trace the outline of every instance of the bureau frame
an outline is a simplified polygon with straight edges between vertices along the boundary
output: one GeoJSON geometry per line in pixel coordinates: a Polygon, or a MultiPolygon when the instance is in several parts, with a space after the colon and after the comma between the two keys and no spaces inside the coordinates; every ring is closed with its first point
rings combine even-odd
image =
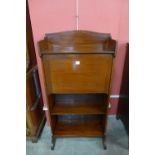
{"type": "Polygon", "coordinates": [[[52,145],[51,149],[54,149],[56,138],[61,137],[101,137],[103,140],[103,146],[106,150],[105,138],[106,139],[107,114],[108,108],[108,103],[110,91],[112,73],[113,59],[115,55],[116,47],[116,41],[112,39],[110,34],[106,33],[100,33],[88,31],[79,30],[77,31],[70,31],[54,33],[50,33],[46,34],[43,40],[39,41],[39,53],[42,60],[45,81],[46,93],[48,101],[48,106],[51,130],[52,134],[52,145]]]}

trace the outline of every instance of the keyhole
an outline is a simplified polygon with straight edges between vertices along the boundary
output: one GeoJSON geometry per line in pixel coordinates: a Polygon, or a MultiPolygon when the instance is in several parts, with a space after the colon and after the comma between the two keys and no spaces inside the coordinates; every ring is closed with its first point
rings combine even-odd
{"type": "Polygon", "coordinates": [[[78,61],[75,61],[75,65],[80,65],[80,61],[76,60],[78,61]]]}

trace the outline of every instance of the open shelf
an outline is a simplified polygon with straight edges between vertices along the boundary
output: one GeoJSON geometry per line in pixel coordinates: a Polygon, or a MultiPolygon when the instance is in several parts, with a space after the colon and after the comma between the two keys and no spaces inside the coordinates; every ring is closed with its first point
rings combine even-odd
{"type": "Polygon", "coordinates": [[[51,112],[52,115],[63,115],[74,114],[78,115],[83,114],[105,114],[107,108],[106,99],[106,95],[100,94],[75,94],[77,95],[69,94],[65,95],[61,94],[57,95],[59,94],[55,95],[55,99],[51,112]]]}
{"type": "Polygon", "coordinates": [[[78,136],[80,137],[85,136],[89,137],[98,136],[103,136],[104,134],[104,129],[105,123],[103,117],[100,117],[96,116],[96,117],[89,115],[83,115],[77,116],[67,115],[66,117],[64,116],[58,116],[58,117],[54,131],[54,136],[67,137],[65,136],[71,137],[78,136]]]}
{"type": "Polygon", "coordinates": [[[65,106],[62,102],[62,104],[58,103],[53,107],[52,113],[53,115],[57,115],[72,114],[103,114],[105,113],[105,109],[103,108],[102,104],[97,104],[93,103],[89,104],[89,105],[88,107],[86,103],[79,103],[79,105],[71,106],[68,104],[67,106],[65,103],[65,106]]]}

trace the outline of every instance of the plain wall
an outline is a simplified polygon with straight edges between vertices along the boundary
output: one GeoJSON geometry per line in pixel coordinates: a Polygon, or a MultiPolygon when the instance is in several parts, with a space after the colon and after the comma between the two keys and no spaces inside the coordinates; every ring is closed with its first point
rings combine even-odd
{"type": "MultiPolygon", "coordinates": [[[[129,40],[128,35],[128,23],[129,19],[128,0],[79,0],[79,30],[87,30],[107,33],[111,33],[113,39],[116,39],[118,43],[118,47],[115,59],[114,60],[113,75],[111,95],[119,95],[122,76],[123,67],[126,48],[126,44],[129,40]]],[[[44,103],[46,105],[47,102],[45,92],[44,80],[41,60],[38,54],[38,49],[37,42],[44,38],[45,33],[54,32],[64,31],[69,30],[76,30],[76,0],[29,0],[29,5],[30,15],[33,33],[34,40],[37,59],[42,90],[44,103]]],[[[118,101],[118,98],[110,99],[111,107],[109,110],[109,114],[116,114],[118,101]]],[[[47,111],[46,114],[47,116],[47,111]]]]}

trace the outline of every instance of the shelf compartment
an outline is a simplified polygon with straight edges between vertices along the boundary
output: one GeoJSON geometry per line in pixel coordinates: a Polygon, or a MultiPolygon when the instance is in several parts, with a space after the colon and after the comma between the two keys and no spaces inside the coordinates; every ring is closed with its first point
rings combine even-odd
{"type": "Polygon", "coordinates": [[[57,115],[72,114],[103,114],[105,113],[105,109],[102,104],[100,104],[90,103],[88,107],[86,103],[80,103],[77,105],[71,106],[70,104],[56,103],[53,108],[52,113],[52,115],[57,115]]]}
{"type": "Polygon", "coordinates": [[[65,116],[58,116],[58,117],[54,131],[54,136],[63,137],[72,137],[76,136],[80,137],[84,136],[89,137],[96,137],[104,136],[105,121],[102,120],[104,120],[103,117],[98,117],[97,115],[95,118],[93,114],[93,116],[89,115],[80,115],[71,116],[73,115],[69,115],[65,116]]]}
{"type": "Polygon", "coordinates": [[[77,114],[104,114],[106,113],[107,105],[105,101],[107,96],[102,94],[64,94],[66,95],[60,94],[62,95],[58,94],[60,95],[55,95],[55,102],[53,106],[51,112],[52,110],[51,114],[54,115],[77,114]]]}

